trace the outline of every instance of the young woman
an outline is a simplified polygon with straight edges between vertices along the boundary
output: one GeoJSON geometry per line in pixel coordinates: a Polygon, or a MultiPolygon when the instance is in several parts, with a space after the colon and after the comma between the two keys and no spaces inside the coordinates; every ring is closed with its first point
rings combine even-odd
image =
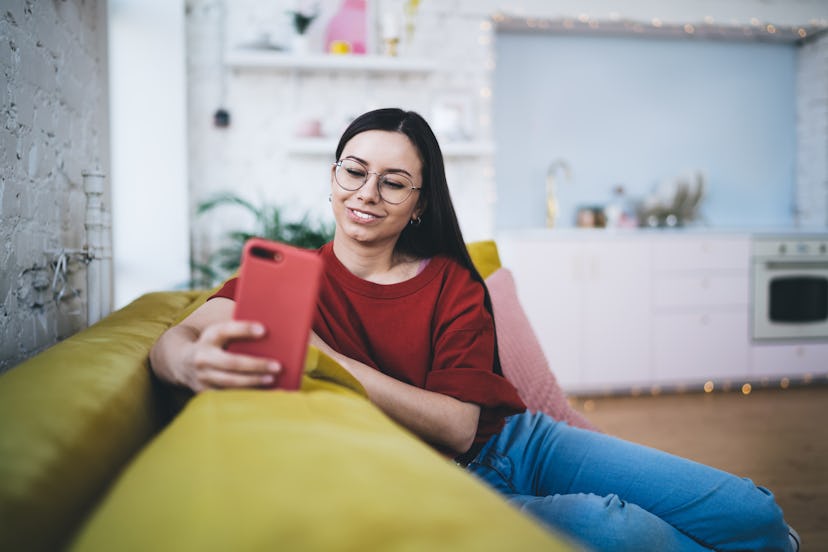
{"type": "MultiPolygon", "coordinates": [[[[469,258],[448,191],[441,151],[429,125],[416,113],[383,108],[360,116],[343,132],[331,171],[331,201],[336,224],[334,240],[320,249],[325,268],[310,342],[334,358],[361,382],[373,402],[387,414],[503,494],[512,504],[579,542],[597,550],[795,550],[781,511],[770,492],[746,480],[690,461],[604,435],[574,428],[540,413],[530,413],[500,371],[491,304],[485,284],[469,258]]],[[[152,368],[161,379],[196,390],[269,386],[279,377],[279,362],[231,354],[222,348],[231,340],[261,336],[266,330],[254,321],[232,321],[235,280],[231,280],[208,302],[162,336],[151,351],[152,368]]]]}

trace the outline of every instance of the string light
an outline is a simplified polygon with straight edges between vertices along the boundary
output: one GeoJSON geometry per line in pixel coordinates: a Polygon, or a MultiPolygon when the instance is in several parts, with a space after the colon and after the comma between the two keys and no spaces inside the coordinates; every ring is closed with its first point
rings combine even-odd
{"type": "Polygon", "coordinates": [[[506,30],[556,31],[626,33],[640,34],[649,32],[655,35],[701,38],[709,37],[718,38],[733,38],[796,42],[818,33],[828,30],[828,20],[822,19],[809,21],[809,28],[801,25],[781,26],[752,17],[746,22],[733,19],[717,22],[713,16],[707,14],[698,22],[667,23],[662,18],[654,17],[645,22],[622,19],[618,12],[610,12],[605,20],[586,13],[581,13],[574,17],[565,17],[558,19],[547,19],[535,17],[528,17],[516,14],[508,15],[501,12],[494,14],[491,18],[490,23],[506,30]]]}
{"type": "MultiPolygon", "coordinates": [[[[609,387],[582,394],[572,393],[567,400],[570,400],[574,394],[575,400],[585,400],[584,405],[589,401],[591,410],[597,406],[590,398],[615,397],[627,396],[635,398],[646,396],[657,397],[663,395],[682,395],[690,393],[702,392],[706,395],[713,395],[718,389],[718,393],[729,393],[733,391],[738,391],[740,395],[746,397],[752,394],[755,386],[765,389],[772,389],[771,384],[778,385],[777,390],[790,390],[794,383],[789,377],[783,377],[777,380],[765,376],[755,381],[745,381],[740,384],[727,380],[718,383],[713,380],[707,380],[701,385],[685,383],[680,383],[664,386],[656,384],[646,388],[639,386],[632,386],[628,388],[614,388],[609,387]]],[[[828,374],[817,374],[807,373],[796,379],[796,387],[803,387],[809,385],[828,385],[828,374]]]]}

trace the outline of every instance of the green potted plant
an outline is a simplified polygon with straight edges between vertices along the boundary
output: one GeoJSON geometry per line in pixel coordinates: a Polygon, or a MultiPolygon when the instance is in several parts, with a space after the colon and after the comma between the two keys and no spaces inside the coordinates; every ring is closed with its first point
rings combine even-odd
{"type": "Polygon", "coordinates": [[[252,237],[260,237],[310,249],[316,249],[333,239],[334,223],[314,220],[306,212],[297,220],[285,220],[283,206],[266,204],[257,206],[247,200],[232,193],[226,192],[212,197],[198,204],[195,216],[200,216],[219,207],[238,206],[253,215],[254,227],[252,231],[233,230],[227,233],[223,245],[202,262],[191,259],[191,278],[190,287],[196,289],[210,288],[225,280],[239,268],[242,250],[246,241],[252,237]]]}
{"type": "Polygon", "coordinates": [[[292,24],[294,32],[292,37],[291,48],[292,52],[296,54],[306,54],[308,51],[307,30],[319,14],[318,9],[311,13],[299,10],[294,10],[286,12],[292,17],[292,24]]]}

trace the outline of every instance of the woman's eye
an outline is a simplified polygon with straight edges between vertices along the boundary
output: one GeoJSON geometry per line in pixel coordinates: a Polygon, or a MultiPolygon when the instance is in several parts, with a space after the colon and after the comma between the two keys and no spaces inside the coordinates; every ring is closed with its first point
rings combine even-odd
{"type": "Polygon", "coordinates": [[[349,176],[351,176],[357,178],[364,178],[365,176],[365,172],[358,169],[348,168],[345,169],[349,176]]]}
{"type": "Polygon", "coordinates": [[[382,183],[386,187],[393,189],[402,189],[406,187],[405,184],[404,184],[386,179],[384,179],[382,183]]]}

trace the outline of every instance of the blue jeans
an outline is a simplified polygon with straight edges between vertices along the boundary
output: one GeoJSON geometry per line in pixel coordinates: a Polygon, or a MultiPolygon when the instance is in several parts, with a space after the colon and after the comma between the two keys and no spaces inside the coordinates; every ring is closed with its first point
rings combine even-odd
{"type": "Polygon", "coordinates": [[[510,503],[562,534],[593,550],[676,551],[723,550],[790,551],[787,526],[771,492],[750,481],[692,461],[606,435],[573,427],[540,413],[525,412],[508,418],[502,431],[490,439],[467,469],[506,496],[510,503]]]}

